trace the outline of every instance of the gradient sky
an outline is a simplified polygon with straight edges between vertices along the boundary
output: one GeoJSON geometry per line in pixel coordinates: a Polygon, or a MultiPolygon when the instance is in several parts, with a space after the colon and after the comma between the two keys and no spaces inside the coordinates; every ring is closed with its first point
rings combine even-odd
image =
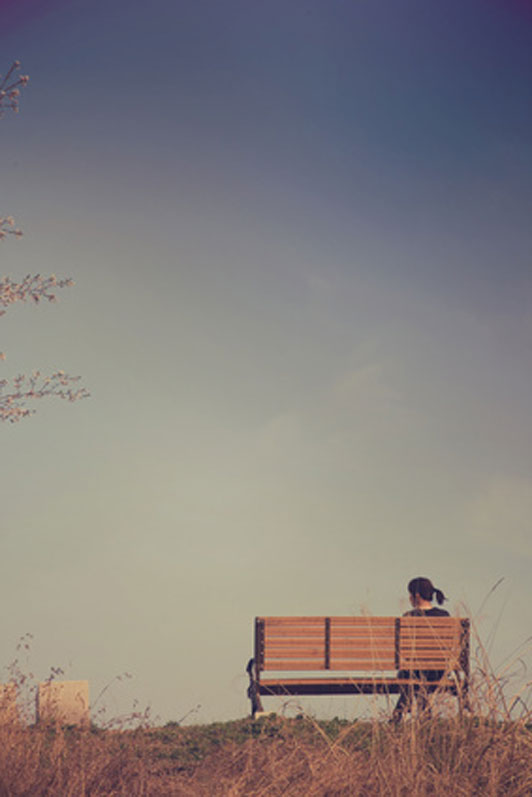
{"type": "MultiPolygon", "coordinates": [[[[252,650],[252,617],[267,614],[394,614],[406,610],[406,582],[425,574],[450,596],[450,608],[473,616],[497,666],[530,636],[532,544],[532,4],[484,0],[150,0],[3,0],[0,30],[2,72],[17,57],[31,78],[18,114],[1,120],[0,214],[13,214],[26,236],[1,243],[1,273],[17,278],[31,271],[72,277],[76,283],[55,306],[14,306],[1,321],[2,377],[38,368],[80,374],[93,396],[79,404],[42,403],[31,419],[0,429],[2,451],[1,628],[6,665],[22,633],[34,634],[29,664],[40,679],[57,665],[71,678],[89,678],[93,697],[125,670],[135,677],[108,689],[109,711],[123,711],[134,697],[164,721],[189,716],[194,721],[221,720],[247,714],[245,665],[252,650]]],[[[350,716],[367,710],[367,702],[325,699],[303,704],[312,710],[350,716]]]]}

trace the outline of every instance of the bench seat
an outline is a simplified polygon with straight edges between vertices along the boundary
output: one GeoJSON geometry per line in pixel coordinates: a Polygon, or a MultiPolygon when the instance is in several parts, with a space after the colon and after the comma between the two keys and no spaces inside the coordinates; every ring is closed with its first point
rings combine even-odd
{"type": "Polygon", "coordinates": [[[422,684],[424,689],[429,692],[444,690],[456,694],[457,690],[457,682],[449,678],[444,678],[438,681],[430,682],[423,682],[411,679],[401,679],[394,677],[385,677],[365,678],[361,677],[341,678],[324,678],[270,678],[260,679],[260,695],[337,695],[360,694],[398,694],[405,687],[422,684]]]}

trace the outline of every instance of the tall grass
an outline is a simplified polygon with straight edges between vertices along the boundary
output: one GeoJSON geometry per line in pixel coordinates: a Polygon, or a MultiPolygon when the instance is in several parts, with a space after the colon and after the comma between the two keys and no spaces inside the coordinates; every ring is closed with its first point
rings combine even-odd
{"type": "Polygon", "coordinates": [[[521,797],[532,793],[532,733],[522,721],[500,722],[476,718],[416,719],[397,729],[382,722],[340,723],[332,730],[309,718],[287,719],[276,717],[207,726],[142,729],[134,731],[107,731],[28,727],[14,724],[0,728],[0,796],[7,797],[97,797],[120,795],[127,797],[179,795],[183,797],[230,795],[234,797],[292,795],[323,797],[390,795],[399,797],[429,795],[467,797],[474,795],[521,797]]]}
{"type": "Polygon", "coordinates": [[[0,726],[0,797],[172,797],[214,797],[218,795],[274,797],[282,795],[325,797],[389,795],[393,797],[452,796],[521,797],[532,794],[532,715],[521,692],[508,691],[509,666],[497,675],[490,668],[485,652],[478,643],[470,696],[471,710],[459,712],[451,696],[435,694],[431,715],[410,716],[398,726],[389,723],[389,711],[368,721],[318,720],[303,715],[291,719],[276,715],[205,726],[183,726],[173,722],[162,728],[108,729],[33,725],[7,716],[0,726]]]}

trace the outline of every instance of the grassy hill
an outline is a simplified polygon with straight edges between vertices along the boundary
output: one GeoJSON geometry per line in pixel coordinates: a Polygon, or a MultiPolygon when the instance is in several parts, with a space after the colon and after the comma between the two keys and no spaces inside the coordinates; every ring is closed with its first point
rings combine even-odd
{"type": "Polygon", "coordinates": [[[515,797],[532,794],[532,733],[525,720],[504,721],[494,716],[432,719],[420,717],[396,728],[383,721],[353,723],[337,719],[323,722],[303,717],[292,719],[270,716],[254,721],[247,719],[232,722],[183,727],[171,722],[164,727],[117,730],[58,728],[6,724],[0,728],[0,797],[116,797],[164,797],[174,795],[186,797],[228,795],[232,797],[298,795],[328,797],[388,795],[411,797],[426,795],[462,797],[477,795],[515,797]]]}

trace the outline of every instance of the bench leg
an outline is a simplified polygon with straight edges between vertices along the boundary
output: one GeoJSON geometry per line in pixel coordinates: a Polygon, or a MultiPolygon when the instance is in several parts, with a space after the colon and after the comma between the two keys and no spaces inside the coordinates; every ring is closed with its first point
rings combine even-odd
{"type": "Polygon", "coordinates": [[[251,702],[251,716],[254,717],[256,713],[264,711],[260,697],[259,686],[256,674],[255,662],[253,658],[249,660],[246,670],[249,677],[249,685],[247,691],[247,695],[251,702]]]}
{"type": "Polygon", "coordinates": [[[471,715],[472,711],[468,691],[468,686],[466,683],[462,688],[458,690],[457,694],[459,713],[460,718],[462,719],[464,715],[464,711],[471,715]]]}

